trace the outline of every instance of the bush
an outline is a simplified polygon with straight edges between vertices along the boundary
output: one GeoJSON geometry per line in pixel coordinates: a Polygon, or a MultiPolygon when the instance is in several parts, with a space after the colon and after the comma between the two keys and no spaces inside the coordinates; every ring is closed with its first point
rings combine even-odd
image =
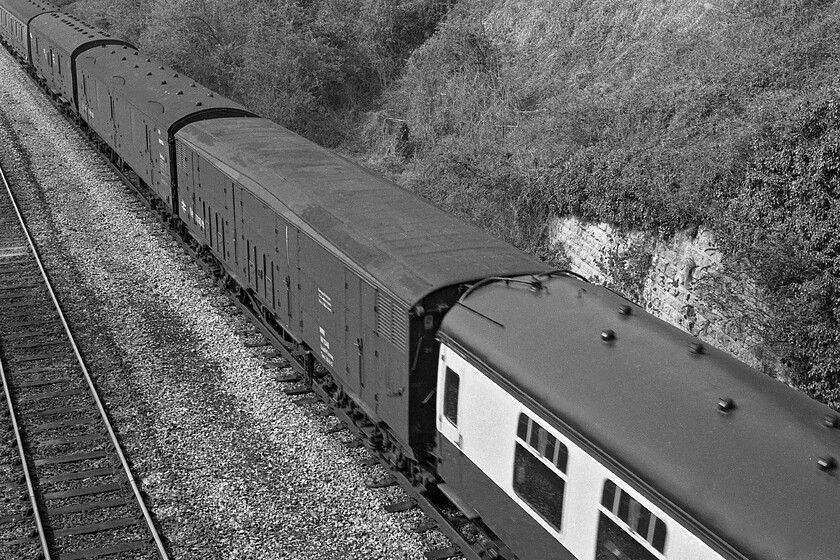
{"type": "MultiPolygon", "coordinates": [[[[381,108],[369,116],[362,150],[378,152],[371,159],[395,173],[416,174],[411,162],[392,161],[394,128],[383,123],[403,122],[411,132],[415,161],[437,156],[442,145],[449,151],[489,146],[523,164],[522,175],[539,182],[559,213],[573,212],[620,226],[668,232],[708,221],[744,182],[752,136],[769,120],[777,104],[788,104],[837,71],[840,60],[827,45],[840,40],[837,7],[816,2],[728,2],[713,4],[543,0],[530,3],[465,0],[454,10],[432,38],[414,52],[397,89],[387,95],[381,108]]],[[[437,163],[436,181],[447,172],[437,163]]],[[[466,186],[466,178],[446,182],[466,186]]]]}
{"type": "Polygon", "coordinates": [[[150,10],[150,4],[148,0],[80,0],[76,1],[60,0],[58,5],[82,18],[86,22],[106,30],[111,34],[138,46],[140,35],[145,26],[147,16],[150,10]]]}
{"type": "Polygon", "coordinates": [[[449,4],[434,0],[427,0],[398,4],[381,0],[348,0],[344,2],[282,0],[278,2],[263,0],[170,0],[166,2],[81,0],[68,7],[83,18],[133,43],[207,86],[288,127],[328,146],[335,146],[344,139],[358,112],[373,108],[383,90],[399,76],[410,53],[432,33],[439,20],[447,13],[449,4]]]}
{"type": "Polygon", "coordinates": [[[716,223],[731,264],[749,270],[771,297],[777,321],[770,324],[765,337],[774,343],[794,380],[812,395],[837,407],[840,403],[840,247],[837,233],[840,229],[840,88],[836,85],[823,87],[756,137],[752,149],[754,155],[743,189],[730,203],[716,223]]]}

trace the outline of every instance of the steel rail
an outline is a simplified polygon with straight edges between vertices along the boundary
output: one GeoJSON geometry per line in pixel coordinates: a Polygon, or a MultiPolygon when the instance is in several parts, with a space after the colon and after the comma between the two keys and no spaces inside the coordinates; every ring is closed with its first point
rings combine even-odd
{"type": "MultiPolygon", "coordinates": [[[[17,417],[4,365],[0,358],[0,375],[2,379],[5,394],[16,441],[29,497],[38,534],[45,560],[51,560],[50,552],[35,491],[18,424],[17,417]]],[[[0,166],[0,176],[2,180],[19,220],[22,224],[22,218],[2,166],[0,166]]],[[[24,227],[28,239],[28,233],[24,227]]]]}
{"type": "MultiPolygon", "coordinates": [[[[166,550],[144,501],[115,432],[83,359],[51,284],[47,273],[39,256],[36,245],[27,228],[23,217],[1,165],[0,176],[3,182],[41,274],[45,281],[49,293],[79,365],[91,392],[116,453],[134,494],[147,526],[155,543],[161,560],[170,560],[166,550]]],[[[33,501],[34,511],[38,512],[34,497],[34,492],[29,475],[28,469],[25,469],[30,493],[30,497],[33,501]]],[[[4,386],[8,398],[11,398],[4,374],[4,386]]],[[[18,441],[20,445],[20,436],[17,430],[17,424],[12,415],[18,441]]],[[[44,544],[43,529],[38,515],[38,524],[44,544]]],[[[23,461],[23,449],[22,444],[19,448],[23,461]]],[[[49,560],[48,552],[45,560],[49,560]]]]}
{"type": "MultiPolygon", "coordinates": [[[[9,411],[9,415],[12,425],[17,443],[18,451],[24,475],[28,493],[38,534],[42,549],[44,560],[51,560],[51,557],[33,484],[22,440],[20,434],[11,393],[2,359],[0,359],[0,377],[2,377],[3,386],[9,411]]],[[[2,176],[2,169],[0,169],[0,176],[2,176]]]]}

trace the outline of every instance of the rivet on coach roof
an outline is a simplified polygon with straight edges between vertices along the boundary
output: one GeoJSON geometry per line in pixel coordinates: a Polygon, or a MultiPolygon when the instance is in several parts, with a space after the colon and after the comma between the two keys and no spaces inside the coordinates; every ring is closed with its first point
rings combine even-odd
{"type": "Polygon", "coordinates": [[[834,458],[830,456],[820,457],[817,462],[818,468],[823,471],[827,471],[834,470],[837,466],[837,462],[834,458]]]}
{"type": "Polygon", "coordinates": [[[689,344],[689,351],[690,353],[699,355],[704,353],[705,352],[705,348],[702,343],[696,342],[689,344]]]}
{"type": "Polygon", "coordinates": [[[616,336],[614,331],[610,329],[605,330],[601,332],[601,337],[602,341],[606,342],[610,342],[614,340],[615,340],[616,336]]]}
{"type": "Polygon", "coordinates": [[[717,405],[719,412],[726,413],[730,411],[735,408],[735,404],[733,400],[727,397],[728,398],[719,398],[717,405]]]}
{"type": "Polygon", "coordinates": [[[632,309],[630,305],[623,305],[619,308],[618,312],[620,315],[629,316],[632,314],[632,309]]]}
{"type": "Polygon", "coordinates": [[[823,419],[823,423],[825,427],[832,428],[840,428],[840,419],[837,415],[828,414],[823,419]]]}

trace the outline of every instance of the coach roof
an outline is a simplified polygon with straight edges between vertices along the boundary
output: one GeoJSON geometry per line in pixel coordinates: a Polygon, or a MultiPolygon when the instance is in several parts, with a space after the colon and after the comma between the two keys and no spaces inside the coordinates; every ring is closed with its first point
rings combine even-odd
{"type": "Polygon", "coordinates": [[[2,7],[6,8],[13,16],[27,24],[34,16],[47,12],[59,11],[58,7],[48,2],[31,0],[2,0],[2,7]]]}
{"type": "Polygon", "coordinates": [[[131,101],[134,106],[155,120],[157,126],[171,135],[184,125],[197,119],[233,116],[253,116],[253,112],[197,83],[192,79],[128,46],[104,46],[85,52],[78,60],[77,64],[86,68],[115,90],[122,97],[131,101]]]}
{"type": "Polygon", "coordinates": [[[819,464],[820,458],[840,458],[840,430],[830,425],[838,417],[831,409],[758,372],[714,348],[699,346],[697,339],[657,319],[608,290],[571,277],[555,277],[538,289],[534,285],[494,282],[468,293],[444,318],[439,337],[478,362],[504,387],[538,409],[612,468],[660,499],[724,551],[724,557],[769,560],[806,560],[840,558],[840,481],[835,470],[819,464]]]}
{"type": "Polygon", "coordinates": [[[454,217],[410,192],[265,119],[224,119],[198,122],[186,127],[176,136],[291,222],[318,239],[350,264],[354,264],[378,281],[408,307],[436,289],[496,274],[518,274],[545,271],[548,267],[536,259],[454,217]]]}
{"type": "Polygon", "coordinates": [[[33,20],[31,24],[32,29],[41,32],[52,40],[61,49],[75,57],[81,52],[99,45],[130,45],[124,41],[113,37],[104,31],[90,25],[71,15],[60,12],[49,12],[33,20]]]}

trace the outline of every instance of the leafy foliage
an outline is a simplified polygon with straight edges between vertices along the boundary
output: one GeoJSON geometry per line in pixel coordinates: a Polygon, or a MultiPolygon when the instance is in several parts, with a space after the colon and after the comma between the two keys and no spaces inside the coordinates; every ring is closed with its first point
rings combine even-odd
{"type": "Polygon", "coordinates": [[[394,3],[384,0],[347,0],[340,2],[325,0],[79,0],[68,8],[88,20],[131,42],[213,89],[325,145],[335,146],[343,139],[357,113],[371,108],[379,96],[398,76],[408,55],[431,34],[449,5],[433,0],[394,3]]]}
{"type": "Polygon", "coordinates": [[[605,280],[604,285],[622,294],[632,301],[642,301],[642,295],[647,277],[653,261],[653,255],[644,238],[636,237],[628,239],[626,243],[621,245],[613,245],[602,257],[597,264],[603,273],[605,280]]]}
{"type": "Polygon", "coordinates": [[[69,11],[74,12],[85,21],[101,28],[118,37],[128,41],[133,44],[139,45],[139,37],[144,25],[151,4],[151,0],[80,0],[76,1],[60,0],[59,4],[69,11]]]}
{"type": "Polygon", "coordinates": [[[782,357],[794,379],[809,392],[836,407],[840,405],[840,246],[840,91],[836,85],[824,87],[814,95],[815,100],[805,102],[770,126],[754,139],[753,149],[754,157],[741,192],[732,199],[717,223],[732,263],[750,270],[772,297],[780,319],[768,326],[770,338],[782,352],[782,357]]]}

